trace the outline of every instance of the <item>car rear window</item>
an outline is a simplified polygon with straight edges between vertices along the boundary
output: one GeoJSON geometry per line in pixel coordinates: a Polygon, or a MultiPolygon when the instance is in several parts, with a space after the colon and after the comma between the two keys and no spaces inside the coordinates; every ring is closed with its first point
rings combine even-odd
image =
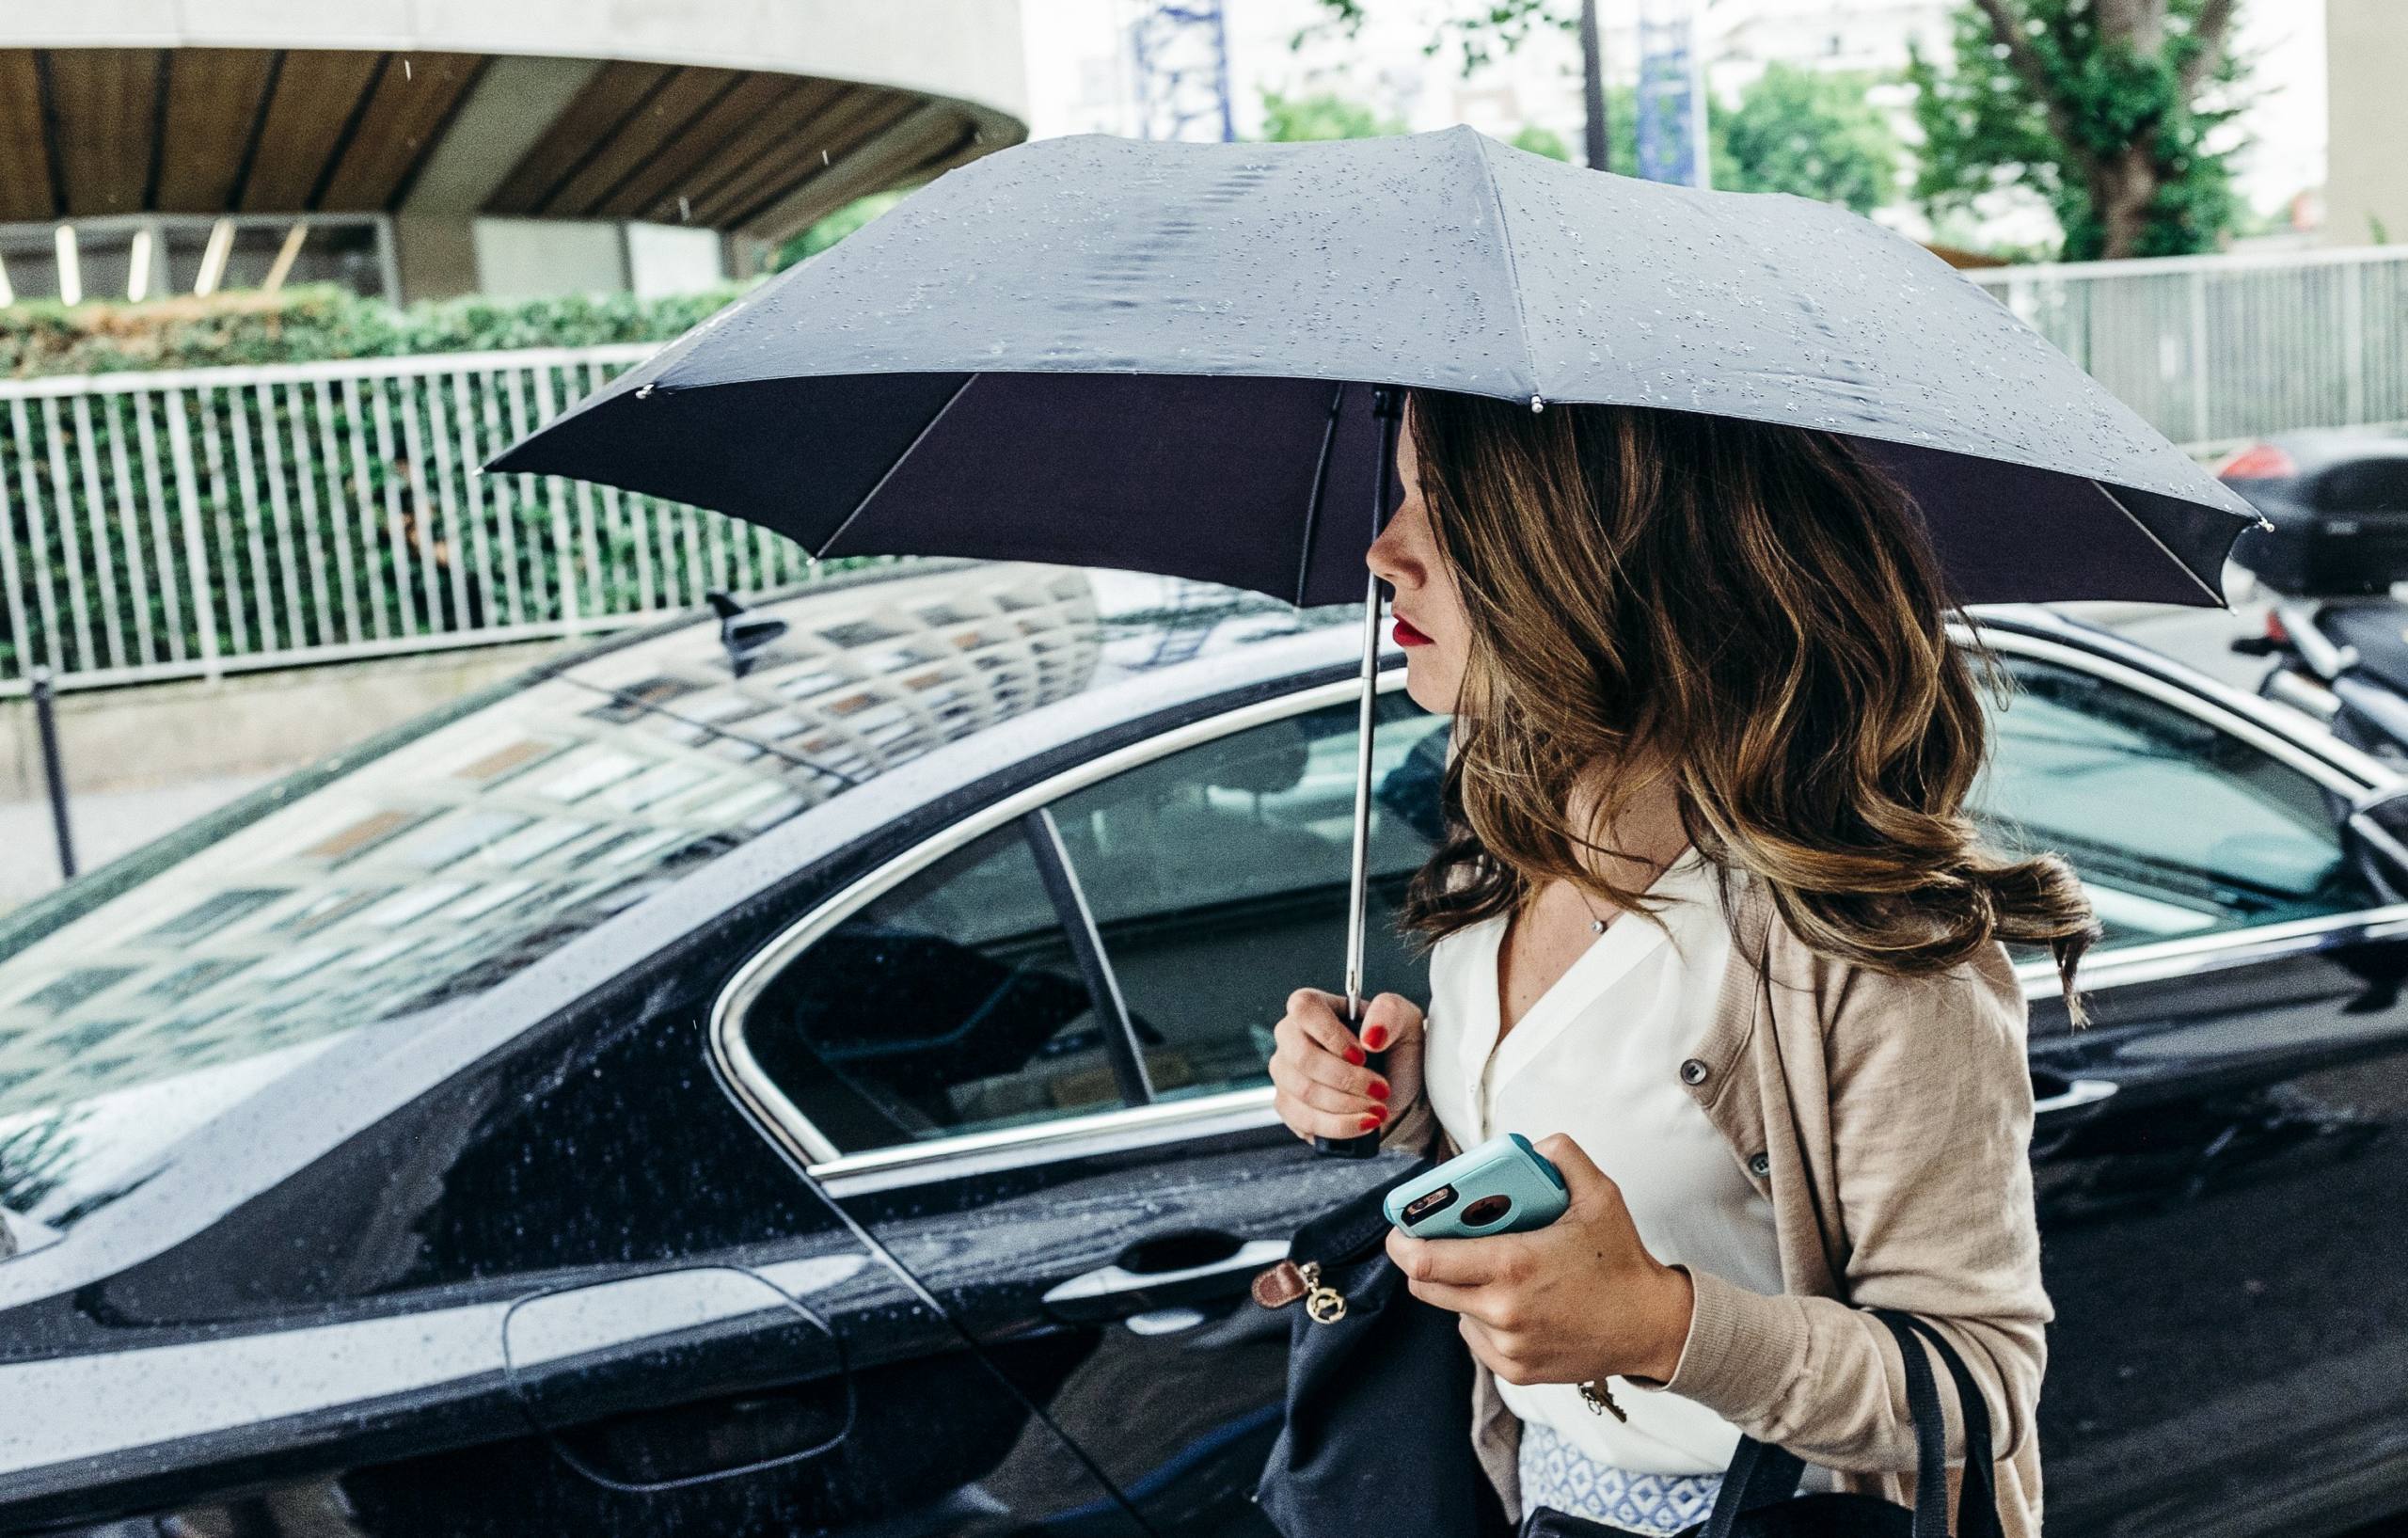
{"type": "Polygon", "coordinates": [[[705,862],[895,764],[1088,685],[1103,646],[1086,574],[1030,566],[954,567],[863,581],[832,580],[761,611],[789,619],[789,628],[737,678],[710,625],[685,625],[493,691],[266,790],[0,921],[0,1209],[15,1215],[20,1239],[59,1229],[148,1177],[178,1138],[356,1030],[400,1029],[447,1002],[485,990],[705,862]]]}
{"type": "Polygon", "coordinates": [[[2318,506],[2327,511],[2408,513],[2408,456],[2394,458],[2368,459],[2339,466],[2324,472],[2318,482],[2318,506]]]}

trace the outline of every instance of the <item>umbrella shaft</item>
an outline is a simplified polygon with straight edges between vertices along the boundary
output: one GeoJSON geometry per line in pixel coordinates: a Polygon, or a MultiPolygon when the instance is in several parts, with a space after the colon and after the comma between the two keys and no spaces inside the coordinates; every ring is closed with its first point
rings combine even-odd
{"type": "Polygon", "coordinates": [[[1380,584],[1376,574],[1369,579],[1365,606],[1357,742],[1357,772],[1351,852],[1349,922],[1345,961],[1344,982],[1349,1022],[1361,1022],[1368,890],[1368,845],[1373,759],[1380,584]]]}

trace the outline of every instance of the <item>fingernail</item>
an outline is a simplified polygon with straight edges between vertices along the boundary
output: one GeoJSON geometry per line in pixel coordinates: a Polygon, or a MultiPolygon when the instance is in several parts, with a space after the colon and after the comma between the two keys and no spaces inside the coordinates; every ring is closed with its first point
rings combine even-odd
{"type": "Polygon", "coordinates": [[[1365,1053],[1359,1048],[1349,1046],[1344,1051],[1344,1056],[1349,1063],[1354,1066],[1363,1066],[1366,1061],[1365,1053]]]}
{"type": "Polygon", "coordinates": [[[1381,1051],[1387,1045],[1388,1034],[1385,1027],[1373,1026],[1366,1030],[1363,1037],[1365,1046],[1371,1051],[1381,1051]]]}
{"type": "Polygon", "coordinates": [[[1368,1087],[1368,1093],[1373,1101],[1386,1102],[1389,1095],[1389,1085],[1384,1081],[1374,1081],[1368,1087]]]}
{"type": "Polygon", "coordinates": [[[1370,1132],[1379,1127],[1385,1118],[1385,1110],[1381,1109],[1363,1116],[1359,1129],[1364,1132],[1370,1132]]]}

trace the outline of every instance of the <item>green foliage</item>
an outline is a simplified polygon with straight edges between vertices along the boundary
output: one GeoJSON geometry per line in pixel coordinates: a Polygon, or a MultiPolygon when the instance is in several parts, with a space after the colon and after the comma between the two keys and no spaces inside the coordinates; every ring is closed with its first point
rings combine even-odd
{"type": "MultiPolygon", "coordinates": [[[[1450,48],[1458,53],[1462,75],[1467,78],[1494,60],[1499,49],[1510,55],[1542,26],[1576,33],[1581,10],[1577,0],[1482,0],[1466,14],[1445,15],[1434,23],[1421,51],[1429,57],[1450,48]]],[[[1319,37],[1333,35],[1351,42],[1368,18],[1365,0],[1318,0],[1323,11],[1322,18],[1291,37],[1291,52],[1319,37]]]]}
{"type": "Polygon", "coordinates": [[[2065,233],[2063,256],[2072,260],[2186,254],[2211,249],[2233,229],[2237,212],[2228,160],[2241,144],[2227,127],[2244,103],[2243,65],[2227,45],[2235,0],[2132,0],[2112,8],[2090,0],[1967,0],[1955,17],[1952,69],[1915,55],[1908,77],[1917,88],[1916,118],[1925,140],[1914,193],[1933,217],[1966,208],[1987,192],[2021,185],[2049,201],[2065,233]]]}
{"type": "Polygon", "coordinates": [[[16,377],[398,356],[670,340],[710,315],[741,291],[734,286],[694,295],[647,300],[622,293],[508,301],[471,297],[399,309],[331,285],[291,289],[277,294],[233,293],[206,299],[180,298],[144,304],[93,303],[69,308],[44,300],[0,308],[0,374],[16,377]]]}
{"type": "Polygon", "coordinates": [[[913,189],[904,188],[880,192],[858,198],[787,239],[767,257],[763,270],[774,273],[816,255],[859,230],[901,200],[913,189]]]}
{"type": "Polygon", "coordinates": [[[1264,114],[1262,139],[1271,142],[1296,142],[1353,139],[1401,135],[1406,132],[1406,125],[1399,119],[1382,117],[1370,107],[1327,91],[1294,97],[1263,91],[1264,114]]]}
{"type": "Polygon", "coordinates": [[[1569,162],[1573,159],[1570,151],[1562,136],[1552,130],[1537,125],[1526,125],[1508,141],[1515,148],[1561,162],[1569,162]]]}
{"type": "Polygon", "coordinates": [[[1874,81],[1860,75],[1817,73],[1776,64],[1745,91],[1734,109],[1713,111],[1714,185],[1737,191],[1787,193],[1835,203],[1864,214],[1893,200],[1898,189],[1902,149],[1885,116],[1866,99],[1874,81]]]}
{"type": "MultiPolygon", "coordinates": [[[[0,592],[0,679],[37,660],[76,674],[358,644],[685,606],[709,586],[752,590],[787,580],[801,568],[799,547],[731,519],[538,476],[483,476],[477,468],[547,414],[603,383],[615,368],[574,360],[411,377],[208,383],[170,394],[135,388],[24,402],[0,417],[0,483],[11,492],[0,571],[16,574],[16,593],[0,592]]],[[[665,341],[707,317],[736,291],[652,302],[619,296],[503,303],[476,298],[400,310],[330,288],[145,305],[21,306],[0,310],[0,354],[21,376],[665,341]]]]}

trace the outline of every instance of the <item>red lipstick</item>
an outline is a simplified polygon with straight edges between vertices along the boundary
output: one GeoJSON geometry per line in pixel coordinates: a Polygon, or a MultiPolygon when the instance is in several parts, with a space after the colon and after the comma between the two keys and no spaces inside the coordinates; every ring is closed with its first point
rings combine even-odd
{"type": "Polygon", "coordinates": [[[1394,618],[1392,634],[1395,641],[1401,646],[1409,647],[1431,644],[1431,639],[1400,615],[1394,618]]]}

